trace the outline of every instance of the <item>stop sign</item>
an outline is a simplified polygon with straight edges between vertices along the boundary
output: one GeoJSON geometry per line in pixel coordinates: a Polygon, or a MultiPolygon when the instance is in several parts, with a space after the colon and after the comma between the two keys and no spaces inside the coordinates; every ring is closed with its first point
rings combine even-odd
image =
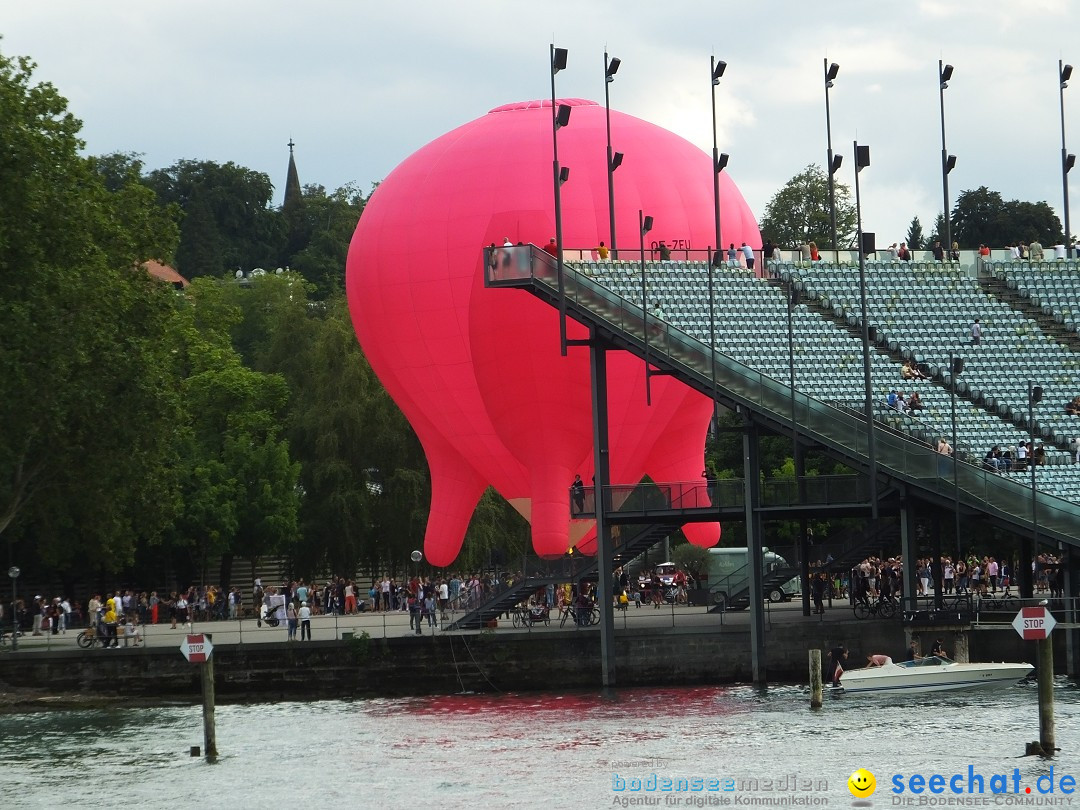
{"type": "Polygon", "coordinates": [[[1019,635],[1026,640],[1045,640],[1056,625],[1056,620],[1045,607],[1038,606],[1036,607],[1025,607],[1021,609],[1013,620],[1012,625],[1019,635]]]}
{"type": "Polygon", "coordinates": [[[194,663],[204,663],[211,657],[213,646],[210,639],[203,634],[188,634],[180,646],[181,651],[188,661],[194,663]]]}

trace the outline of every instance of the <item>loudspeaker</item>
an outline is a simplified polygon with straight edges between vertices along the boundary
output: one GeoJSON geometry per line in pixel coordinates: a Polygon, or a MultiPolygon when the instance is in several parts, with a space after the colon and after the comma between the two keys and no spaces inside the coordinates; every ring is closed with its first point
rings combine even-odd
{"type": "Polygon", "coordinates": [[[872,232],[864,232],[862,234],[862,243],[861,247],[863,255],[868,255],[876,252],[876,234],[872,232]]]}

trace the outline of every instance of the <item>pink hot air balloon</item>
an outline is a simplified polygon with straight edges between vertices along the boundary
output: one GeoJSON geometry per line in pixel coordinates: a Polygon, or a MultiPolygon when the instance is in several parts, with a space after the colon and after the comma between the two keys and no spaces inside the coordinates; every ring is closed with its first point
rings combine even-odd
{"type": "MultiPolygon", "coordinates": [[[[391,173],[370,199],[350,246],[346,284],[357,334],[373,367],[418,433],[430,463],[434,492],[424,548],[430,561],[445,566],[456,557],[473,508],[485,485],[492,484],[532,522],[534,547],[543,555],[562,554],[582,528],[568,535],[570,520],[567,488],[575,473],[592,474],[592,434],[587,350],[579,348],[560,356],[557,312],[523,291],[485,289],[482,280],[482,246],[505,241],[543,244],[554,235],[550,107],[545,101],[502,106],[423,147],[391,173]]],[[[688,142],[652,124],[612,111],[612,137],[626,157],[617,177],[618,242],[624,252],[638,243],[637,212],[640,207],[655,218],[655,238],[702,250],[714,241],[710,158],[688,142]]],[[[645,406],[643,368],[641,361],[615,352],[609,359],[613,482],[634,484],[645,473],[658,480],[700,481],[704,438],[712,403],[671,378],[653,379],[653,407],[645,406]]],[[[570,126],[560,131],[560,162],[573,170],[563,189],[565,247],[589,249],[607,236],[604,110],[591,102],[569,100],[574,107],[570,126]]],[[[727,174],[720,177],[725,238],[760,245],[756,222],[727,174]]],[[[690,531],[696,543],[714,544],[719,534],[717,525],[690,531]]],[[[585,337],[584,327],[570,323],[571,337],[585,337]]]]}

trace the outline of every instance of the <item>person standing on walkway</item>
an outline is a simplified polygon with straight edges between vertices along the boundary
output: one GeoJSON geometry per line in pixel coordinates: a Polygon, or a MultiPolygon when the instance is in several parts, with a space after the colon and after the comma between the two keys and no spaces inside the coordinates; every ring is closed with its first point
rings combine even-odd
{"type": "Polygon", "coordinates": [[[811,591],[814,604],[814,614],[823,615],[825,611],[824,606],[824,596],[827,585],[826,572],[820,572],[814,575],[811,581],[811,591]]]}
{"type": "Polygon", "coordinates": [[[306,601],[301,603],[298,615],[300,623],[301,637],[301,641],[306,640],[311,641],[311,625],[310,621],[311,615],[311,610],[306,601]]]}
{"type": "Polygon", "coordinates": [[[291,642],[296,640],[296,636],[298,620],[297,611],[295,605],[292,601],[288,601],[286,605],[287,633],[287,641],[291,642]]]}

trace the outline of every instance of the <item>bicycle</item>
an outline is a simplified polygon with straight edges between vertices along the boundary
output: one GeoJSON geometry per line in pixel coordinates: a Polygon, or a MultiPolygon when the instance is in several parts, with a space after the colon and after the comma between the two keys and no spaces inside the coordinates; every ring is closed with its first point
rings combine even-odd
{"type": "Polygon", "coordinates": [[[879,598],[872,602],[866,601],[856,601],[853,608],[856,619],[865,619],[873,616],[887,619],[891,618],[895,615],[897,607],[895,601],[890,598],[879,598]]]}
{"type": "Polygon", "coordinates": [[[560,616],[560,628],[564,627],[566,620],[572,617],[575,623],[582,626],[593,625],[599,624],[601,618],[599,609],[596,605],[591,606],[589,615],[585,618],[589,619],[585,622],[579,621],[579,611],[580,609],[571,604],[564,607],[560,616]]]}
{"type": "Polygon", "coordinates": [[[104,645],[106,636],[98,631],[95,627],[89,627],[79,633],[76,639],[77,645],[83,649],[90,649],[99,644],[104,645]]]}
{"type": "Polygon", "coordinates": [[[979,598],[979,609],[989,611],[1008,611],[1015,610],[1019,598],[1011,593],[1002,593],[1001,595],[983,596],[979,598]]]}
{"type": "Polygon", "coordinates": [[[542,606],[528,606],[520,605],[513,609],[512,618],[513,627],[531,627],[536,624],[541,623],[546,625],[550,624],[549,610],[546,605],[542,606]]]}

